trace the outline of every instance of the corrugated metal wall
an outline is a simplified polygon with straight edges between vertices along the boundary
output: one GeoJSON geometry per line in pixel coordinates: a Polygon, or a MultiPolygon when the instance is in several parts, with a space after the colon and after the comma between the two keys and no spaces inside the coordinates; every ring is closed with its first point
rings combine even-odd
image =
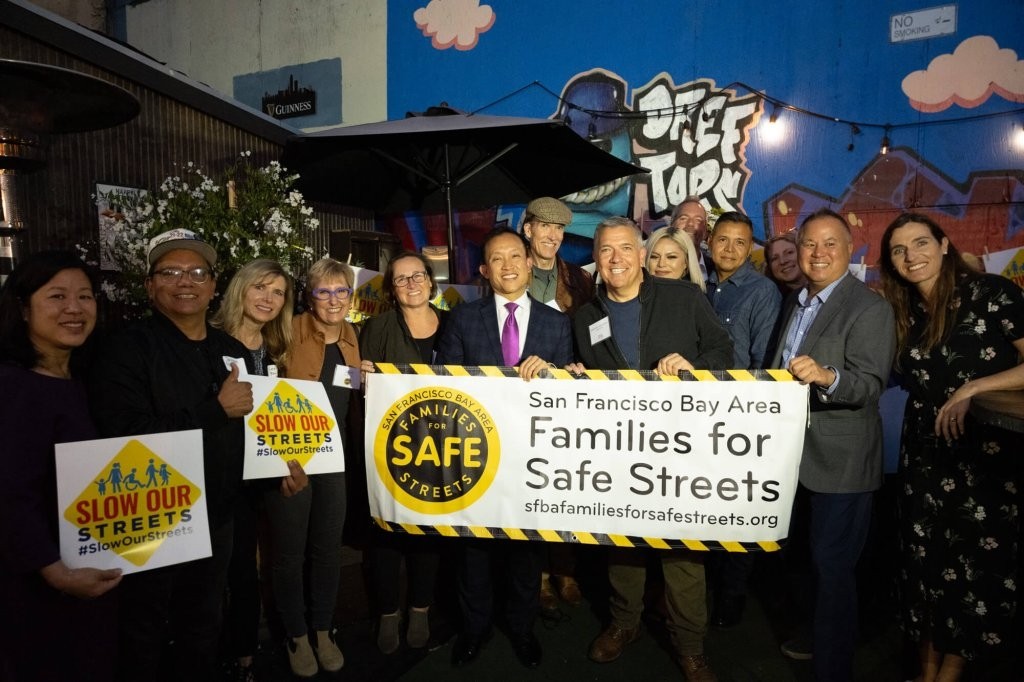
{"type": "MultiPolygon", "coordinates": [[[[173,171],[175,165],[192,161],[210,174],[220,172],[244,151],[251,151],[253,160],[260,165],[280,157],[281,146],[158,93],[141,84],[128,80],[6,27],[0,25],[0,58],[37,62],[75,70],[116,84],[135,95],[141,103],[141,114],[131,122],[103,131],[48,136],[45,153],[46,167],[38,172],[19,176],[17,193],[25,228],[20,248],[24,254],[47,248],[66,248],[98,238],[98,222],[93,197],[96,183],[154,189],[173,171]]],[[[373,228],[372,214],[317,205],[322,228],[311,240],[316,254],[326,253],[329,231],[373,228]]]]}

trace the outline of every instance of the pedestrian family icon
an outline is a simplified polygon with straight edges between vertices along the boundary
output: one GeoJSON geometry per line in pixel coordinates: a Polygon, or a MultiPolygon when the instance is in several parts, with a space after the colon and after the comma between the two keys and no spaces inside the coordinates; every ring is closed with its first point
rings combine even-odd
{"type": "MultiPolygon", "coordinates": [[[[203,496],[201,479],[198,484],[138,439],[134,438],[128,440],[98,471],[94,468],[84,487],[63,509],[63,519],[74,527],[74,554],[83,558],[110,552],[140,568],[153,568],[147,565],[156,551],[167,542],[179,542],[197,533],[195,508],[203,496]]],[[[208,538],[204,500],[201,517],[203,534],[208,538]]],[[[66,551],[62,527],[62,555],[66,551]]],[[[162,565],[188,559],[161,561],[162,565]]]]}

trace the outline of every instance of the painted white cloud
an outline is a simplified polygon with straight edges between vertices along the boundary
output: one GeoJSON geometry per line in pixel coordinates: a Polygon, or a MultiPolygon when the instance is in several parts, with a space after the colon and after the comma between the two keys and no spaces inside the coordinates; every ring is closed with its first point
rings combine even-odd
{"type": "Polygon", "coordinates": [[[982,35],[969,38],[963,41],[952,54],[943,54],[932,60],[927,69],[912,72],[903,79],[902,88],[914,109],[930,113],[944,110],[955,104],[965,108],[973,108],[983,104],[993,93],[1013,102],[1024,102],[1024,60],[1018,60],[1016,52],[1011,49],[1001,49],[992,37],[982,35]]]}
{"type": "Polygon", "coordinates": [[[434,48],[441,50],[453,47],[461,51],[471,50],[477,45],[480,35],[488,30],[493,26],[496,16],[490,5],[480,5],[479,0],[431,0],[427,6],[417,9],[413,14],[414,21],[425,37],[430,37],[434,48]]]}

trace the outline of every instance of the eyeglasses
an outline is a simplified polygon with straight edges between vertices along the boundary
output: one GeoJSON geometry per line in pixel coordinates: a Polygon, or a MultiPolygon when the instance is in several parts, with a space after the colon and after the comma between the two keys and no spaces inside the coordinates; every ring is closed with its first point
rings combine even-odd
{"type": "Polygon", "coordinates": [[[691,225],[699,227],[704,225],[706,221],[704,218],[697,216],[692,216],[684,214],[680,214],[673,220],[672,225],[676,226],[691,225]]]}
{"type": "Polygon", "coordinates": [[[334,289],[322,288],[316,288],[310,291],[310,295],[314,300],[325,301],[335,298],[342,300],[348,300],[354,290],[349,287],[339,287],[334,289]]]}
{"type": "Polygon", "coordinates": [[[392,282],[394,286],[399,288],[408,286],[411,283],[419,284],[424,282],[427,278],[427,273],[424,271],[417,271],[408,276],[400,276],[393,279],[392,282]]]}
{"type": "Polygon", "coordinates": [[[183,274],[188,274],[188,278],[192,283],[199,284],[205,283],[209,280],[212,273],[210,269],[201,267],[191,269],[171,268],[164,268],[154,272],[155,275],[165,280],[174,281],[179,281],[183,274]]]}

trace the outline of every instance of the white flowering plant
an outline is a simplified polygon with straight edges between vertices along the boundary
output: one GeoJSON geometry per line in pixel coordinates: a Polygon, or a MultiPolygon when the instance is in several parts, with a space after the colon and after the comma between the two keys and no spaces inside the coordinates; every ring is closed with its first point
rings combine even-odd
{"type": "Polygon", "coordinates": [[[111,301],[139,309],[146,305],[144,281],[148,273],[146,256],[150,239],[171,229],[181,228],[190,229],[217,251],[218,290],[222,291],[239,268],[258,258],[274,259],[294,276],[303,271],[312,258],[311,236],[321,226],[301,194],[293,186],[299,175],[287,173],[277,160],[259,168],[251,162],[251,151],[245,153],[216,180],[191,161],[176,169],[175,175],[166,177],[156,192],[141,193],[127,201],[119,196],[120,210],[112,224],[106,255],[119,272],[103,278],[102,293],[111,301]]]}

